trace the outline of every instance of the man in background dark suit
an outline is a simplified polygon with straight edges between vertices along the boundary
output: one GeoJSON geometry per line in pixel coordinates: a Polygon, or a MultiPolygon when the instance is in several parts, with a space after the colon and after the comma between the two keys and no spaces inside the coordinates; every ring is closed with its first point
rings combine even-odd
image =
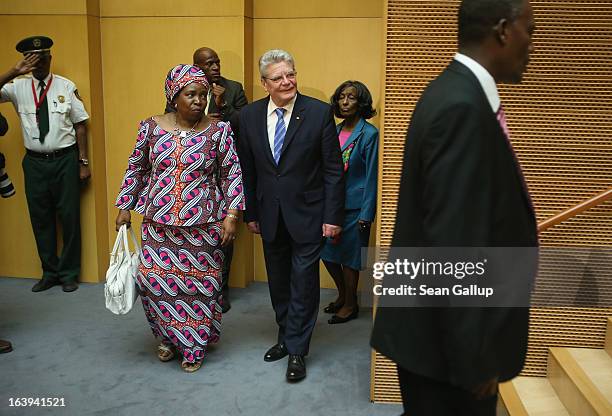
{"type": "MultiPolygon", "coordinates": [[[[238,138],[240,129],[239,122],[239,114],[241,109],[248,104],[242,84],[236,81],[230,80],[221,76],[221,66],[219,57],[215,51],[207,47],[203,47],[196,50],[193,55],[193,64],[201,69],[205,74],[210,84],[207,107],[204,113],[211,118],[230,123],[235,138],[238,138]]],[[[233,241],[223,247],[224,257],[222,272],[222,312],[227,313],[231,307],[228,284],[234,247],[233,241]]],[[[176,111],[171,104],[167,103],[165,113],[176,111]]]]}
{"type": "MultiPolygon", "coordinates": [[[[447,68],[425,90],[415,108],[407,134],[396,222],[392,247],[534,247],[538,245],[535,215],[520,167],[511,146],[496,83],[520,83],[533,48],[531,39],[534,28],[532,8],[528,0],[462,0],[458,16],[459,52],[447,68]]],[[[371,344],[379,352],[397,363],[405,415],[495,415],[498,382],[509,380],[519,374],[524,364],[527,346],[529,312],[527,308],[381,308],[377,311],[371,344]]]]}
{"type": "MultiPolygon", "coordinates": [[[[227,79],[221,76],[221,66],[219,57],[215,51],[207,47],[202,47],[195,51],[193,57],[193,63],[204,71],[211,85],[208,96],[208,104],[206,110],[206,114],[212,118],[217,118],[230,123],[235,138],[238,139],[240,131],[239,116],[240,110],[248,104],[243,87],[239,82],[227,79]]],[[[222,276],[222,312],[225,313],[231,308],[228,285],[233,254],[234,246],[233,242],[223,247],[224,257],[222,276]]]]}
{"type": "Polygon", "coordinates": [[[343,219],[344,197],[343,165],[332,113],[330,106],[318,100],[299,94],[297,90],[297,74],[292,56],[284,50],[270,50],[259,59],[261,83],[270,96],[250,104],[241,111],[239,151],[245,187],[246,205],[245,220],[252,233],[261,233],[271,298],[279,330],[276,344],[265,353],[264,361],[276,361],[290,354],[286,375],[287,381],[298,381],[306,376],[304,356],[308,354],[310,340],[316,320],[320,294],[319,277],[319,257],[324,237],[334,238],[339,235],[343,219]]]}

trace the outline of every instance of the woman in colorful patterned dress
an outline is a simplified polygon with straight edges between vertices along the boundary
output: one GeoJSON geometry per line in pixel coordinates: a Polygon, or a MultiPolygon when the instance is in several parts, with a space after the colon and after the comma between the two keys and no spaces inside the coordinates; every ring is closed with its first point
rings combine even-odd
{"type": "Polygon", "coordinates": [[[224,259],[221,247],[235,238],[239,210],[245,209],[241,171],[230,125],[220,121],[211,121],[204,113],[209,85],[204,74],[199,68],[189,65],[178,65],[169,71],[165,84],[165,93],[168,102],[176,108],[176,112],[151,117],[141,122],[135,147],[131,155],[116,204],[120,210],[116,220],[117,227],[131,222],[130,209],[144,215],[142,226],[142,253],[137,279],[146,316],[154,335],[162,341],[157,350],[160,361],[171,361],[178,352],[182,368],[189,373],[201,368],[208,344],[218,342],[221,320],[221,267],[224,259]]]}
{"type": "Polygon", "coordinates": [[[372,107],[372,97],[366,86],[358,81],[345,81],[336,90],[331,99],[331,105],[337,118],[344,119],[337,127],[344,166],[346,186],[345,207],[345,217],[339,241],[328,239],[321,253],[321,258],[338,288],[338,298],[324,309],[324,312],[334,314],[328,321],[329,325],[347,322],[358,317],[357,288],[359,273],[362,269],[361,248],[368,245],[371,224],[374,219],[376,207],[378,162],[378,129],[366,121],[377,113],[372,107]]]}

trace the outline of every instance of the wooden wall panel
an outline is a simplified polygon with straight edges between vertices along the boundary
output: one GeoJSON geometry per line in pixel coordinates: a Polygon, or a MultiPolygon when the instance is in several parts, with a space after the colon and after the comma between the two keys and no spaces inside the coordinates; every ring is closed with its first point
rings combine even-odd
{"type": "MultiPolygon", "coordinates": [[[[523,83],[500,88],[514,147],[521,162],[536,208],[537,218],[541,221],[609,188],[612,183],[612,47],[612,3],[604,0],[586,2],[565,0],[545,1],[532,0],[537,28],[534,37],[535,49],[523,83]]],[[[389,246],[393,232],[405,133],[414,106],[424,88],[450,61],[456,50],[456,17],[459,0],[417,1],[388,0],[385,4],[386,28],[386,51],[384,75],[383,153],[380,246],[389,246]]],[[[530,331],[530,344],[524,375],[543,376],[546,370],[546,349],[551,346],[603,347],[606,317],[611,314],[610,308],[533,308],[530,331]]],[[[607,202],[540,235],[543,247],[612,247],[612,202],[607,202]]],[[[381,402],[398,402],[400,398],[394,366],[383,356],[374,353],[372,399],[381,402]]],[[[564,276],[580,273],[579,266],[560,268],[544,265],[538,281],[562,288],[564,276]]],[[[594,262],[590,268],[610,281],[612,272],[605,264],[594,262]]]]}

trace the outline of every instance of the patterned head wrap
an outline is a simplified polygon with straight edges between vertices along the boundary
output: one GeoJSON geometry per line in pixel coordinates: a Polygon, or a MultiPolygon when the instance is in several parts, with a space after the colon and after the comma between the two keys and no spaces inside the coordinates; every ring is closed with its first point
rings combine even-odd
{"type": "Polygon", "coordinates": [[[181,90],[186,86],[194,82],[201,84],[207,89],[210,87],[204,72],[199,68],[195,66],[186,64],[179,64],[169,71],[165,81],[165,93],[168,103],[172,103],[172,101],[181,90]]]}

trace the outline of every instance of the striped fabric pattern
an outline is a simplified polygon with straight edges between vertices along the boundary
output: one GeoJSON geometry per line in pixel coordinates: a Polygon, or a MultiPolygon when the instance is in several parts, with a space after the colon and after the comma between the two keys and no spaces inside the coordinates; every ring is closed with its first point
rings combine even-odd
{"type": "Polygon", "coordinates": [[[0,168],[0,196],[3,198],[7,198],[15,194],[15,190],[13,185],[10,179],[4,169],[5,168],[0,168]]]}
{"type": "Polygon", "coordinates": [[[283,108],[276,108],[275,111],[278,119],[275,127],[274,144],[274,159],[277,165],[278,165],[280,158],[286,132],[286,128],[283,117],[286,110],[283,108]]]}

